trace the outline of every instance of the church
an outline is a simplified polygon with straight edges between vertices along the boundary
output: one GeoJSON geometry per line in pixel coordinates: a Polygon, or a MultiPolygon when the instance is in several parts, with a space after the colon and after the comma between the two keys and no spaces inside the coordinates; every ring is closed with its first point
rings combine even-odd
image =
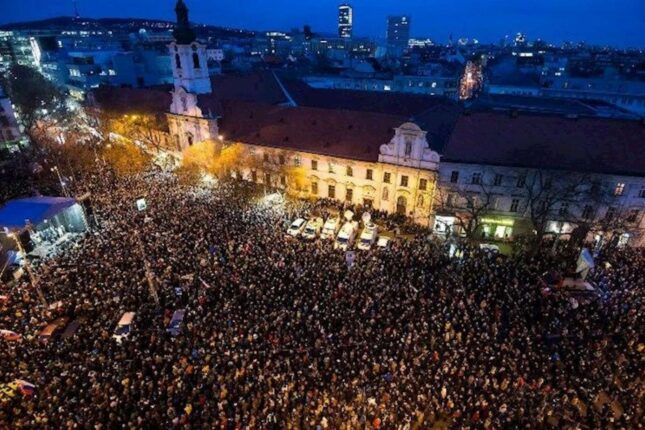
{"type": "Polygon", "coordinates": [[[388,103],[381,94],[378,101],[350,97],[330,103],[320,94],[297,83],[285,83],[274,73],[269,72],[243,77],[210,77],[208,71],[206,46],[198,41],[188,19],[188,9],[183,0],[178,0],[175,8],[177,19],[173,42],[169,46],[173,69],[174,85],[169,95],[158,89],[105,89],[96,93],[100,105],[109,105],[104,93],[111,92],[125,110],[137,111],[139,105],[165,113],[170,143],[169,147],[178,153],[197,142],[208,140],[222,141],[226,144],[240,143],[258,162],[258,169],[244,171],[244,179],[273,187],[286,188],[293,186],[287,178],[277,172],[276,165],[301,167],[305,173],[305,185],[299,184],[297,192],[302,197],[329,198],[411,216],[416,222],[429,225],[439,160],[439,154],[430,147],[428,134],[420,123],[414,120],[414,114],[425,112],[429,106],[421,106],[411,113],[409,107],[415,104],[393,99],[388,103]]]}

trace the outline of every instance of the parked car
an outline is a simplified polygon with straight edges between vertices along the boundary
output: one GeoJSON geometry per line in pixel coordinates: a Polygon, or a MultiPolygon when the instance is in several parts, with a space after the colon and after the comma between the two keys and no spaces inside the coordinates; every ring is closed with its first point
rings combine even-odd
{"type": "Polygon", "coordinates": [[[291,224],[287,231],[287,234],[294,237],[298,237],[302,232],[304,229],[306,225],[306,220],[302,218],[298,218],[291,224]]]}
{"type": "Polygon", "coordinates": [[[125,312],[120,319],[114,332],[113,337],[117,342],[117,343],[121,343],[123,339],[129,337],[132,328],[133,322],[135,316],[135,312],[125,312]]]}
{"type": "Polygon", "coordinates": [[[358,227],[358,223],[355,221],[347,221],[340,230],[337,236],[336,240],[334,244],[334,249],[348,250],[353,244],[357,233],[358,227]]]}
{"type": "Polygon", "coordinates": [[[317,217],[308,221],[304,230],[302,233],[302,238],[309,240],[313,240],[320,236],[323,225],[323,221],[322,218],[317,217]]]}
{"type": "Polygon", "coordinates": [[[340,219],[336,217],[330,217],[325,223],[322,230],[321,235],[321,239],[334,239],[337,235],[341,225],[340,219]]]}
{"type": "Polygon", "coordinates": [[[377,240],[378,228],[374,223],[367,223],[360,236],[357,247],[361,250],[369,250],[377,240]]]}

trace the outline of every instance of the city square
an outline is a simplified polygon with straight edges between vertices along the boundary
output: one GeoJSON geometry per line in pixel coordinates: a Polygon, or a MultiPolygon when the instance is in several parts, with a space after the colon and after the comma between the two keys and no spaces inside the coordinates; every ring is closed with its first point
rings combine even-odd
{"type": "Polygon", "coordinates": [[[410,16],[388,15],[385,44],[354,35],[353,22],[360,16],[351,4],[337,5],[337,35],[327,36],[311,31],[262,34],[194,24],[187,8],[198,1],[172,1],[174,21],[122,23],[107,31],[76,13],[71,23],[16,23],[0,31],[0,141],[3,148],[0,181],[0,428],[23,429],[477,429],[637,429],[644,420],[645,135],[640,51],[578,47],[585,55],[518,36],[499,45],[449,39],[445,45],[410,37],[410,16]],[[632,87],[627,97],[588,86],[589,95],[555,95],[556,83],[541,81],[539,95],[525,86],[527,68],[541,73],[578,73],[586,54],[590,65],[634,62],[624,78],[632,87]],[[124,45],[102,64],[120,25],[126,26],[124,45]],[[54,77],[53,58],[67,70],[64,86],[54,77]],[[499,78],[508,61],[517,62],[516,76],[499,78]],[[366,64],[394,70],[391,74],[363,73],[366,64]],[[18,48],[24,36],[31,41],[31,60],[18,48]],[[569,65],[554,72],[546,64],[565,58],[569,65]],[[71,39],[88,48],[66,48],[71,39]],[[417,75],[407,69],[416,57],[417,75]],[[443,59],[427,59],[436,49],[443,59]]]}

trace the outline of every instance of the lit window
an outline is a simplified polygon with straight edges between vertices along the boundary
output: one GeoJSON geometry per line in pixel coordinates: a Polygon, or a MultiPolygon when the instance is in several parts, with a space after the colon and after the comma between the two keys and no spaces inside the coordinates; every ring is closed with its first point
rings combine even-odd
{"type": "Polygon", "coordinates": [[[625,184],[623,183],[617,183],[617,184],[614,190],[614,196],[621,196],[624,194],[625,188],[625,184]]]}

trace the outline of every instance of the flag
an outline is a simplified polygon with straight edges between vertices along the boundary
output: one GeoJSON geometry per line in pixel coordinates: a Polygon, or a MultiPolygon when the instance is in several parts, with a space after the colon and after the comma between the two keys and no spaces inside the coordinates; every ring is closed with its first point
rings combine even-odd
{"type": "Polygon", "coordinates": [[[18,389],[23,396],[32,396],[35,390],[35,385],[23,380],[15,380],[14,383],[17,384],[18,389]]]}
{"type": "Polygon", "coordinates": [[[590,252],[587,248],[583,248],[578,258],[576,265],[577,265],[576,269],[576,273],[579,273],[582,279],[584,280],[588,274],[591,268],[595,266],[593,257],[590,252]]]}
{"type": "Polygon", "coordinates": [[[21,339],[22,335],[12,331],[3,329],[0,329],[0,338],[1,338],[7,341],[17,341],[21,339]]]}

